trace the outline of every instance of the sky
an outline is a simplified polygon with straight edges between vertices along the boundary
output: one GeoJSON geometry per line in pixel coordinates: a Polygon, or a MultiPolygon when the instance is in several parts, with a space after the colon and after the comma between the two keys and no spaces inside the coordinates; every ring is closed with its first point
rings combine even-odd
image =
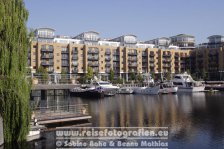
{"type": "Polygon", "coordinates": [[[211,35],[224,35],[224,0],[25,0],[25,5],[29,12],[29,18],[26,27],[34,29],[44,27],[49,27],[55,29],[57,35],[64,35],[73,36],[86,31],[94,31],[99,32],[101,38],[113,38],[127,34],[133,34],[137,36],[138,40],[143,41],[149,40],[161,37],[168,37],[183,33],[186,34],[194,35],[197,43],[207,42],[207,37],[211,35]]]}

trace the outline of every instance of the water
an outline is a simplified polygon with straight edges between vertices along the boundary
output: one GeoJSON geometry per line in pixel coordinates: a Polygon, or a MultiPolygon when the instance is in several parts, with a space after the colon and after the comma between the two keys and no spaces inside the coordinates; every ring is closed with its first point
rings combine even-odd
{"type": "MultiPolygon", "coordinates": [[[[224,93],[202,93],[186,94],[149,96],[147,95],[123,95],[119,94],[114,97],[109,97],[102,99],[85,99],[74,97],[59,97],[55,99],[50,97],[44,102],[45,106],[47,104],[51,106],[55,105],[74,104],[85,103],[89,104],[89,110],[92,117],[91,126],[100,127],[126,127],[124,126],[133,127],[169,127],[169,136],[168,149],[196,149],[200,148],[207,149],[224,149],[224,98],[224,93]]],[[[55,148],[55,132],[47,132],[44,136],[48,139],[29,143],[30,148],[55,148]]]]}

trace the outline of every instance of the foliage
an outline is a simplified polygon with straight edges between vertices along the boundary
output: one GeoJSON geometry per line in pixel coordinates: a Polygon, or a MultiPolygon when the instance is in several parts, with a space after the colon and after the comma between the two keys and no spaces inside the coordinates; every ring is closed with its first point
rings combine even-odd
{"type": "Polygon", "coordinates": [[[113,70],[111,68],[109,75],[109,80],[112,82],[114,79],[115,74],[113,70]]]}
{"type": "Polygon", "coordinates": [[[5,143],[15,141],[21,141],[25,140],[29,130],[30,118],[29,98],[30,92],[30,85],[26,79],[26,73],[28,49],[29,40],[27,36],[26,22],[28,18],[28,12],[25,8],[23,0],[0,0],[0,114],[3,116],[4,134],[5,143]]]}
{"type": "Polygon", "coordinates": [[[39,67],[36,72],[41,75],[41,80],[42,78],[43,83],[47,83],[48,82],[48,78],[49,76],[47,71],[43,66],[39,66],[39,67]]]}
{"type": "Polygon", "coordinates": [[[142,75],[140,74],[138,74],[137,77],[137,79],[139,83],[143,83],[144,79],[142,75]]]}
{"type": "Polygon", "coordinates": [[[123,80],[120,76],[117,80],[118,85],[119,84],[123,84],[123,80]]]}
{"type": "Polygon", "coordinates": [[[136,76],[135,73],[132,72],[130,75],[132,76],[130,76],[132,81],[136,80],[136,76]]]}
{"type": "Polygon", "coordinates": [[[93,69],[90,67],[87,68],[87,73],[84,77],[84,82],[91,80],[93,77],[93,69]]]}
{"type": "Polygon", "coordinates": [[[67,80],[69,80],[67,75],[67,71],[64,69],[62,69],[61,73],[61,77],[60,81],[63,85],[63,82],[65,84],[70,82],[67,80]]]}

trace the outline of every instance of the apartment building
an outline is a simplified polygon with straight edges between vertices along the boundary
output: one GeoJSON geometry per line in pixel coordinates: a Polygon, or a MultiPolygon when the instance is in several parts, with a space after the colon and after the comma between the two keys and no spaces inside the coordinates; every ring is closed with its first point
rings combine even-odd
{"type": "Polygon", "coordinates": [[[200,76],[203,75],[202,73],[206,74],[209,78],[211,80],[223,80],[224,78],[224,37],[220,35],[214,35],[207,38],[209,39],[208,43],[204,43],[199,45],[193,52],[192,50],[190,56],[191,54],[192,72],[193,72],[200,75],[200,76]]]}
{"type": "Polygon", "coordinates": [[[29,52],[28,62],[35,72],[41,65],[50,73],[66,73],[73,74],[77,76],[82,76],[87,72],[87,68],[91,67],[94,73],[98,74],[100,76],[108,76],[111,69],[116,73],[116,77],[121,77],[127,80],[130,78],[130,73],[151,73],[155,74],[166,73],[179,73],[187,70],[185,59],[189,57],[190,53],[190,50],[173,49],[165,49],[155,48],[154,44],[142,42],[138,42],[136,35],[125,35],[112,39],[106,40],[100,39],[99,33],[92,31],[82,33],[72,38],[65,36],[54,36],[54,29],[42,28],[35,30],[36,36],[32,42],[29,52]]]}

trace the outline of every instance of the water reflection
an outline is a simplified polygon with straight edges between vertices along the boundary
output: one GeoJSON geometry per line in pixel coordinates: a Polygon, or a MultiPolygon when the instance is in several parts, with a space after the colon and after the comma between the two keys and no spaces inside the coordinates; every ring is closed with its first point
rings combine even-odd
{"type": "MultiPolygon", "coordinates": [[[[161,95],[157,96],[137,95],[115,95],[117,96],[101,99],[84,99],[76,97],[66,97],[62,96],[54,97],[46,97],[48,98],[40,103],[44,106],[54,106],[58,105],[61,106],[67,104],[80,104],[85,103],[89,104],[89,110],[92,117],[92,126],[97,127],[165,127],[169,127],[169,148],[207,148],[222,148],[224,145],[224,121],[223,117],[224,113],[224,107],[223,109],[224,102],[223,98],[224,94],[220,93],[211,94],[199,93],[193,93],[195,94],[161,95]]],[[[44,144],[49,148],[48,144],[49,140],[48,138],[44,144]]],[[[55,137],[48,133],[50,140],[55,137]]]]}

